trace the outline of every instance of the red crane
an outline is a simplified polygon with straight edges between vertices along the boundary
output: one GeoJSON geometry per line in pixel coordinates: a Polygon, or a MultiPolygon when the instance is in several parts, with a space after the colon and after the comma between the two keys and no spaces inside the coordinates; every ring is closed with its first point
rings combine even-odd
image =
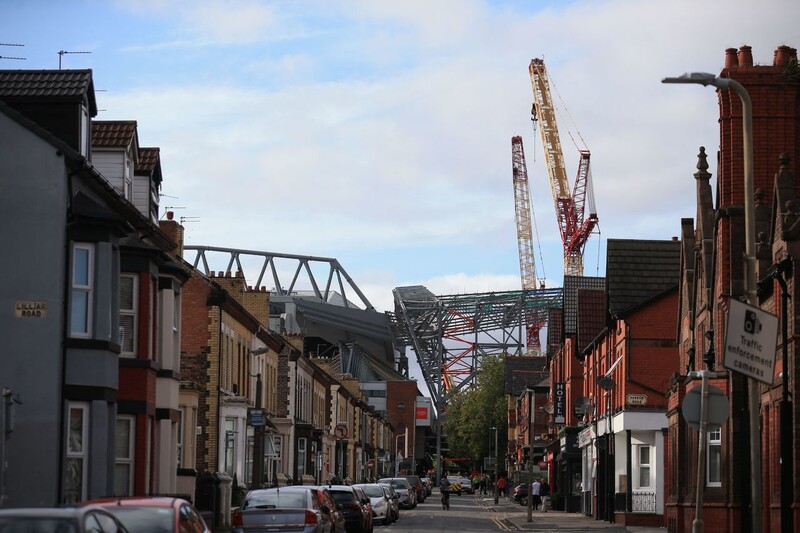
{"type": "Polygon", "coordinates": [[[591,184],[590,161],[590,153],[588,149],[579,149],[580,157],[578,171],[572,194],[570,193],[556,119],[556,114],[551,95],[547,73],[543,60],[534,58],[530,64],[529,69],[534,97],[532,112],[532,120],[536,130],[537,124],[541,135],[551,189],[554,200],[563,247],[564,259],[564,275],[583,276],[583,251],[588,238],[598,223],[591,184]],[[588,206],[588,217],[585,215],[588,206]]]}

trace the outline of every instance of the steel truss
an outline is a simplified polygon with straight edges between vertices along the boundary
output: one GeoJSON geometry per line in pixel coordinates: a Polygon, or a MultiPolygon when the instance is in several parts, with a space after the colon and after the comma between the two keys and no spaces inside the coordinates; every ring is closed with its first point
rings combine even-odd
{"type": "Polygon", "coordinates": [[[343,299],[342,305],[350,308],[353,304],[349,299],[344,282],[356,294],[366,310],[375,311],[374,307],[335,258],[299,255],[208,246],[188,246],[183,247],[185,256],[195,251],[195,256],[193,262],[187,259],[194,267],[209,276],[209,255],[213,264],[219,264],[222,259],[227,260],[227,272],[240,271],[247,280],[255,279],[254,286],[259,287],[266,277],[272,279],[274,286],[269,291],[281,296],[289,296],[297,290],[309,290],[304,287],[298,289],[298,282],[304,277],[315,296],[323,301],[329,301],[334,283],[343,299]],[[318,275],[322,274],[325,278],[324,290],[321,290],[315,274],[315,268],[318,275]],[[253,278],[244,273],[246,264],[252,273],[256,269],[259,273],[257,278],[253,278]],[[291,280],[287,287],[280,282],[282,273],[285,281],[289,276],[291,280]]]}
{"type": "Polygon", "coordinates": [[[442,407],[449,396],[469,385],[475,378],[482,357],[495,354],[524,355],[526,335],[526,319],[532,319],[543,325],[547,323],[548,309],[564,305],[562,288],[440,296],[436,296],[423,286],[409,286],[393,289],[397,325],[394,329],[396,346],[411,346],[415,352],[427,386],[435,405],[442,407]]]}

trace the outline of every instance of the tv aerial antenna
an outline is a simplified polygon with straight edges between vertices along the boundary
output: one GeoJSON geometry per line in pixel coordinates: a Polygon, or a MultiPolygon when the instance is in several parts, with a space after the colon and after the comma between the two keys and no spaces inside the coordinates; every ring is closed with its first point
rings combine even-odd
{"type": "Polygon", "coordinates": [[[89,54],[93,53],[90,51],[72,51],[60,50],[59,52],[58,50],[59,60],[59,65],[58,67],[60,71],[62,67],[62,57],[66,54],[89,54]]]}
{"type": "MultiPolygon", "coordinates": [[[[8,56],[0,55],[0,59],[13,60],[24,60],[28,59],[26,57],[12,56],[8,56]]],[[[0,43],[0,46],[13,47],[22,47],[26,46],[24,44],[10,43],[0,43]]]]}

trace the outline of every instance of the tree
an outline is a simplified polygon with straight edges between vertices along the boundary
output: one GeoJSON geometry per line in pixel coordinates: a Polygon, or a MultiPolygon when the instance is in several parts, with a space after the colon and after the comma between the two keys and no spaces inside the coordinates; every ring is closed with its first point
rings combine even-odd
{"type": "Polygon", "coordinates": [[[494,455],[500,465],[507,446],[507,403],[504,387],[504,356],[493,355],[483,357],[473,385],[448,399],[447,414],[443,427],[451,455],[471,458],[479,469],[482,465],[482,458],[494,455]],[[495,436],[492,426],[497,428],[497,441],[499,450],[494,450],[495,436]]]}

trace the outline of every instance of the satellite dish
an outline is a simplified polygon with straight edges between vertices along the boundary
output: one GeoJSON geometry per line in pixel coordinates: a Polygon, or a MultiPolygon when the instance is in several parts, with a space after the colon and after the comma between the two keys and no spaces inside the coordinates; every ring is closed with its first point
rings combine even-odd
{"type": "Polygon", "coordinates": [[[588,407],[590,404],[590,398],[583,396],[576,398],[573,408],[573,411],[576,417],[580,418],[584,416],[588,407]]]}
{"type": "Polygon", "coordinates": [[[603,376],[597,379],[597,385],[601,388],[605,390],[610,390],[614,389],[616,385],[615,381],[611,377],[607,376],[603,376]]]}

